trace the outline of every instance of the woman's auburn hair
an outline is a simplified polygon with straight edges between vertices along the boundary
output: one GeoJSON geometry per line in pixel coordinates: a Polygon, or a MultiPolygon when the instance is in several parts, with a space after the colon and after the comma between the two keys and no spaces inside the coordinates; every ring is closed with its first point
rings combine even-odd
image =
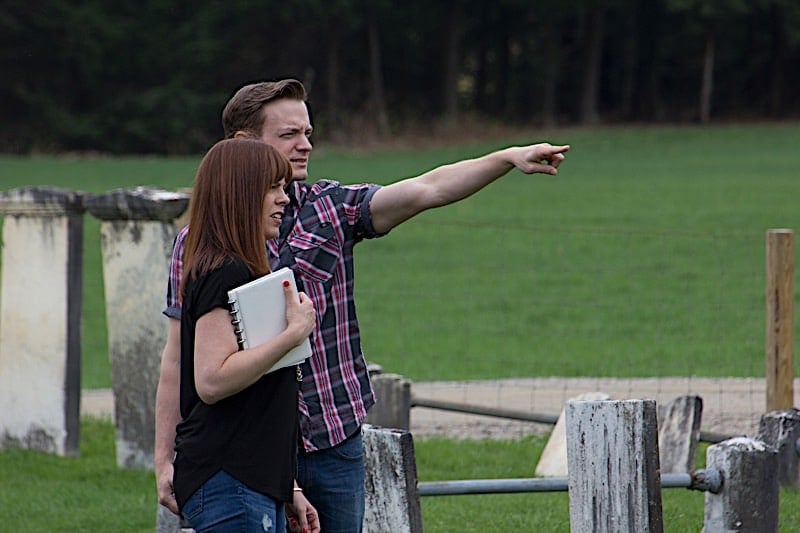
{"type": "Polygon", "coordinates": [[[217,142],[204,156],[197,171],[190,202],[189,228],[183,254],[183,271],[179,294],[183,297],[188,278],[197,278],[223,265],[226,260],[238,257],[255,276],[262,276],[270,271],[265,242],[264,202],[266,193],[283,180],[291,181],[292,171],[289,160],[273,147],[258,139],[246,138],[233,138],[217,142]]]}

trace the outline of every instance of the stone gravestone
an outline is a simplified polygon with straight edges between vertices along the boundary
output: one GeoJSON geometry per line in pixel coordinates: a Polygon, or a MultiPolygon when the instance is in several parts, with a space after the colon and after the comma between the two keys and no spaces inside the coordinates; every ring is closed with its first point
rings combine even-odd
{"type": "MultiPolygon", "coordinates": [[[[535,471],[535,475],[541,477],[567,477],[568,471],[566,440],[565,413],[563,408],[543,450],[536,467],[535,471]]],[[[570,399],[571,400],[609,400],[612,398],[608,394],[601,392],[587,392],[570,399]]]]}
{"type": "Polygon", "coordinates": [[[2,287],[0,309],[0,448],[19,447],[60,455],[77,455],[79,451],[80,409],[80,326],[82,291],[83,208],[82,194],[55,188],[34,187],[7,191],[0,194],[0,214],[4,215],[2,241],[2,287]]]}
{"type": "Polygon", "coordinates": [[[678,398],[658,408],[659,440],[659,452],[661,473],[689,473],[695,471],[696,453],[699,442],[703,404],[701,397],[694,395],[685,395],[678,398]]]}
{"type": "Polygon", "coordinates": [[[138,187],[133,189],[122,189],[89,197],[85,202],[87,210],[100,221],[104,284],[115,411],[117,462],[121,468],[153,468],[155,420],[155,396],[160,367],[160,357],[166,338],[167,320],[162,314],[164,305],[169,263],[175,232],[175,220],[188,206],[188,195],[153,188],[138,187]]]}

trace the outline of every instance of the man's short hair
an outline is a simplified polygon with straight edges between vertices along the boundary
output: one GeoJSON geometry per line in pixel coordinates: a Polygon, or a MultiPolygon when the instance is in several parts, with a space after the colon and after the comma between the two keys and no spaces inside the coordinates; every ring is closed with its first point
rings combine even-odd
{"type": "Polygon", "coordinates": [[[277,81],[261,82],[242,86],[229,100],[222,112],[222,122],[225,138],[232,138],[239,131],[249,132],[259,137],[262,133],[265,117],[262,112],[263,106],[273,101],[284,98],[305,101],[307,97],[306,89],[301,82],[295,79],[285,79],[277,81]]]}

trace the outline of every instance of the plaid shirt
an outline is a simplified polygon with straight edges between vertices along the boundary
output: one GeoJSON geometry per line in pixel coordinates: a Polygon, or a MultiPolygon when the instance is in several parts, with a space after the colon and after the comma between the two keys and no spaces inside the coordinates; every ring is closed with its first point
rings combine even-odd
{"type": "MultiPolygon", "coordinates": [[[[303,182],[294,182],[288,191],[290,202],[285,208],[279,238],[267,242],[272,269],[287,266],[294,270],[299,290],[303,291],[313,300],[317,313],[317,323],[311,337],[313,355],[302,364],[303,379],[299,401],[301,434],[305,450],[311,451],[333,447],[354,433],[364,421],[368,409],[376,402],[362,352],[354,299],[353,246],[365,238],[379,237],[372,226],[369,204],[379,185],[343,186],[334,181],[322,180],[313,185],[303,182]]],[[[179,320],[181,313],[178,290],[182,272],[182,256],[188,226],[176,236],[170,268],[165,315],[179,320]]]]}

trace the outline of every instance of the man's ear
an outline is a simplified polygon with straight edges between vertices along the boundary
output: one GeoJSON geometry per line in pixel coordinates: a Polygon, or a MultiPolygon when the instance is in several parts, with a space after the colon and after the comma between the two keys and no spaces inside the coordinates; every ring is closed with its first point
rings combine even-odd
{"type": "Polygon", "coordinates": [[[233,136],[233,138],[241,139],[254,138],[258,138],[251,132],[250,132],[242,130],[237,130],[233,136]]]}

